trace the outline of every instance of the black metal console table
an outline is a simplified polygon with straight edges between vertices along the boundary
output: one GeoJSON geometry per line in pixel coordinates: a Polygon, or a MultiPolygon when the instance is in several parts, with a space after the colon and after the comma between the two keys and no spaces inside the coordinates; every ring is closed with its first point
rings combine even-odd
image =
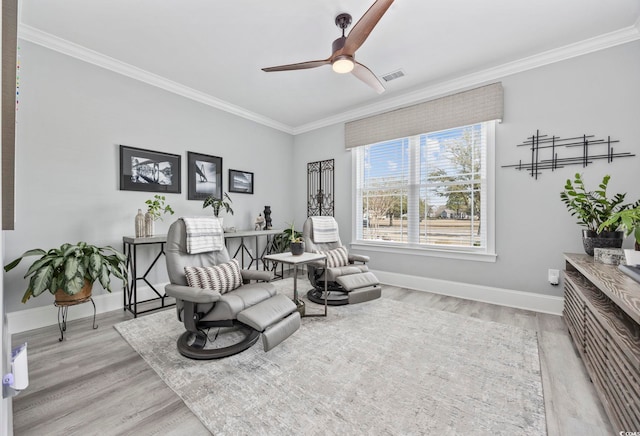
{"type": "Polygon", "coordinates": [[[126,264],[130,271],[128,283],[125,285],[124,294],[124,310],[128,310],[136,317],[140,314],[167,307],[174,306],[175,302],[171,303],[167,303],[167,299],[172,298],[165,295],[164,290],[160,293],[153,284],[148,281],[147,277],[160,258],[165,255],[164,247],[166,242],[166,235],[159,235],[150,237],[123,237],[123,243],[124,253],[127,259],[126,264]],[[159,246],[159,250],[154,259],[144,273],[140,277],[137,269],[138,265],[137,254],[137,248],[140,246],[159,246]],[[138,283],[141,279],[157,296],[146,300],[138,301],[138,283]],[[138,310],[138,305],[142,303],[151,302],[152,301],[160,301],[159,306],[143,310],[138,310]]]}
{"type": "MultiPolygon", "coordinates": [[[[246,230],[234,232],[225,232],[225,242],[228,244],[229,239],[240,238],[239,245],[231,258],[236,258],[240,254],[240,262],[243,269],[245,268],[244,255],[248,255],[249,263],[246,268],[250,270],[255,263],[255,269],[260,270],[260,263],[262,263],[262,269],[267,270],[269,269],[265,261],[265,256],[269,254],[273,253],[274,237],[284,231],[281,229],[271,229],[267,230],[246,230]],[[254,239],[254,253],[250,252],[249,245],[244,239],[254,239]],[[267,237],[264,246],[260,250],[259,237],[267,237]]],[[[278,275],[274,265],[273,269],[276,276],[282,278],[282,273],[278,275]]]]}
{"type": "MultiPolygon", "coordinates": [[[[123,237],[123,250],[127,259],[126,264],[129,271],[129,279],[124,290],[124,310],[128,310],[136,317],[140,314],[176,305],[172,298],[164,294],[164,288],[160,291],[147,278],[160,259],[165,255],[164,247],[166,242],[166,234],[149,237],[123,237]],[[141,246],[159,246],[159,250],[151,263],[142,275],[139,275],[138,268],[137,249],[141,246]],[[138,281],[143,281],[157,296],[138,302],[138,281]],[[138,304],[159,300],[159,305],[143,310],[138,310],[138,304]],[[168,304],[167,299],[172,302],[168,304]]],[[[248,231],[229,232],[224,235],[226,241],[235,238],[240,238],[239,246],[232,257],[236,258],[239,254],[242,268],[244,269],[244,253],[250,258],[247,268],[251,268],[255,263],[255,269],[260,269],[259,264],[262,263],[264,271],[269,269],[265,262],[265,256],[272,253],[273,247],[273,240],[276,234],[282,233],[282,230],[260,230],[256,231],[246,230],[248,231]],[[250,251],[247,239],[254,239],[254,254],[250,251]],[[266,237],[265,245],[261,248],[258,237],[266,237]]],[[[279,276],[276,270],[277,264],[273,264],[272,268],[276,276],[282,278],[282,270],[279,276]]]]}

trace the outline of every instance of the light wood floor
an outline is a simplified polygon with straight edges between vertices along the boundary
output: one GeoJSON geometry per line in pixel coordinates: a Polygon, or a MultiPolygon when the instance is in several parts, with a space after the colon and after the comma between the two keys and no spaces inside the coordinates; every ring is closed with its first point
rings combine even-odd
{"type": "MultiPolygon", "coordinates": [[[[68,323],[65,342],[58,342],[59,333],[57,325],[14,335],[13,344],[28,342],[30,387],[13,400],[14,435],[188,435],[193,436],[210,434],[178,397],[125,341],[112,326],[133,316],[120,310],[98,316],[99,329],[92,331],[90,318],[68,323]]],[[[383,297],[426,307],[533,330],[538,333],[548,435],[604,435],[615,434],[598,400],[581,361],[568,336],[566,327],[560,317],[465,300],[424,292],[386,286],[383,290],[383,297]]]]}

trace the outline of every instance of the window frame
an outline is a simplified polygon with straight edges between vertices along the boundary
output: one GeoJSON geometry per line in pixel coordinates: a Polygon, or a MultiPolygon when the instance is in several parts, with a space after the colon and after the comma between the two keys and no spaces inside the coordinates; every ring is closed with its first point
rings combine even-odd
{"type": "Polygon", "coordinates": [[[495,152],[495,134],[497,119],[474,124],[485,124],[486,132],[486,196],[484,200],[486,204],[486,247],[439,246],[423,244],[414,244],[394,242],[386,242],[357,239],[358,231],[362,229],[362,222],[356,219],[358,215],[358,207],[362,208],[362,200],[358,201],[358,192],[357,187],[360,162],[356,155],[352,154],[352,217],[352,241],[349,248],[361,250],[395,254],[405,254],[486,262],[496,262],[497,254],[495,250],[495,152]]]}

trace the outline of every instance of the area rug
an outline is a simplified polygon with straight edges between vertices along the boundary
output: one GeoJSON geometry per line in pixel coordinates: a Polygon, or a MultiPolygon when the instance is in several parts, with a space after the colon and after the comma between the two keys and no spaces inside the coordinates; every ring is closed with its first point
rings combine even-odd
{"type": "MultiPolygon", "coordinates": [[[[545,435],[546,427],[536,332],[380,298],[367,303],[329,308],[328,318],[304,318],[300,330],[267,354],[260,343],[240,354],[216,361],[195,361],[182,357],[176,350],[176,339],[185,330],[172,309],[118,324],[116,329],[176,393],[214,435],[350,434],[516,435],[545,435]]],[[[286,289],[286,279],[278,285],[286,289]]]]}

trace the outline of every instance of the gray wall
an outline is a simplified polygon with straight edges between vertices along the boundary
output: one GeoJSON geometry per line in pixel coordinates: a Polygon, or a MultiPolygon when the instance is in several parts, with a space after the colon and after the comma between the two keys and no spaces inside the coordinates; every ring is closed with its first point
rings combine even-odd
{"type": "MultiPolygon", "coordinates": [[[[232,194],[235,216],[225,216],[225,224],[248,229],[265,204],[272,205],[274,226],[280,227],[294,219],[299,229],[306,217],[306,162],[334,158],[336,162],[336,213],[343,241],[351,241],[351,153],[344,150],[344,127],[342,123],[293,137],[289,135],[203,105],[29,43],[21,42],[21,90],[18,118],[16,178],[16,231],[5,232],[4,258],[7,262],[31,247],[47,248],[80,240],[120,247],[122,235],[132,235],[134,214],[153,193],[118,191],[118,144],[176,153],[183,157],[182,193],[166,195],[177,214],[157,224],[157,232],[164,232],[174,217],[202,214],[201,202],[186,200],[186,151],[192,151],[224,157],[224,187],[227,191],[227,170],[231,168],[255,172],[255,195],[232,194]]],[[[621,139],[616,149],[639,153],[640,43],[636,42],[503,78],[505,93],[505,120],[497,128],[496,161],[496,235],[497,263],[488,263],[371,252],[373,269],[560,296],[562,288],[547,284],[547,268],[563,269],[562,251],[582,251],[579,230],[558,197],[566,179],[577,171],[583,172],[590,187],[595,187],[604,174],[612,174],[611,192],[628,192],[629,201],[640,197],[638,157],[618,160],[611,164],[599,161],[585,169],[571,166],[553,173],[546,171],[536,182],[525,173],[499,167],[527,158],[525,150],[515,146],[538,129],[543,133],[566,137],[585,133],[621,139]]],[[[5,311],[9,312],[53,303],[49,295],[21,304],[26,264],[4,276],[5,311]]],[[[97,294],[104,292],[96,285],[97,294]]]]}
{"type": "MultiPolygon", "coordinates": [[[[571,166],[552,172],[545,170],[536,182],[526,173],[500,167],[530,158],[525,148],[515,146],[540,129],[541,133],[565,138],[589,134],[621,140],[615,147],[617,151],[629,151],[640,155],[640,42],[635,42],[502,78],[505,96],[505,117],[496,129],[496,249],[498,256],[496,263],[477,262],[375,252],[363,252],[371,256],[371,267],[378,270],[558,296],[562,295],[562,288],[547,284],[548,268],[564,269],[562,252],[582,252],[580,230],[559,199],[565,180],[577,172],[583,173],[588,188],[595,189],[605,174],[611,174],[610,193],[627,192],[627,200],[634,201],[640,198],[640,156],[616,160],[611,164],[599,160],[586,168],[571,166]]],[[[344,150],[344,125],[340,124],[296,136],[294,164],[296,179],[303,180],[306,162],[331,158],[336,160],[336,214],[343,242],[351,240],[351,153],[344,150]]],[[[305,204],[296,203],[296,222],[302,222],[306,215],[305,204]]],[[[296,184],[295,199],[306,198],[306,185],[296,184]]],[[[626,240],[624,246],[631,246],[631,240],[626,240]]]]}
{"type": "MultiPolygon", "coordinates": [[[[255,174],[254,195],[231,194],[235,216],[225,215],[225,226],[233,225],[240,229],[251,228],[255,218],[265,205],[271,205],[274,226],[280,227],[290,220],[294,210],[290,200],[290,177],[285,169],[291,167],[293,136],[170,93],[30,43],[20,41],[21,89],[17,123],[16,182],[16,231],[5,232],[4,259],[10,261],[28,249],[39,247],[45,249],[81,240],[100,245],[122,246],[122,235],[134,235],[134,215],[154,193],[119,191],[119,144],[179,154],[182,158],[182,193],[165,195],[177,214],[156,224],[156,233],[163,233],[176,217],[212,213],[202,209],[202,201],[187,201],[186,151],[191,151],[223,157],[223,189],[228,190],[228,169],[251,171],[255,174]]],[[[51,304],[54,298],[47,294],[31,300],[25,305],[19,303],[27,283],[22,278],[28,265],[37,258],[32,258],[4,276],[5,308],[7,312],[51,304]]],[[[99,295],[104,292],[97,283],[93,291],[99,295]]]]}

